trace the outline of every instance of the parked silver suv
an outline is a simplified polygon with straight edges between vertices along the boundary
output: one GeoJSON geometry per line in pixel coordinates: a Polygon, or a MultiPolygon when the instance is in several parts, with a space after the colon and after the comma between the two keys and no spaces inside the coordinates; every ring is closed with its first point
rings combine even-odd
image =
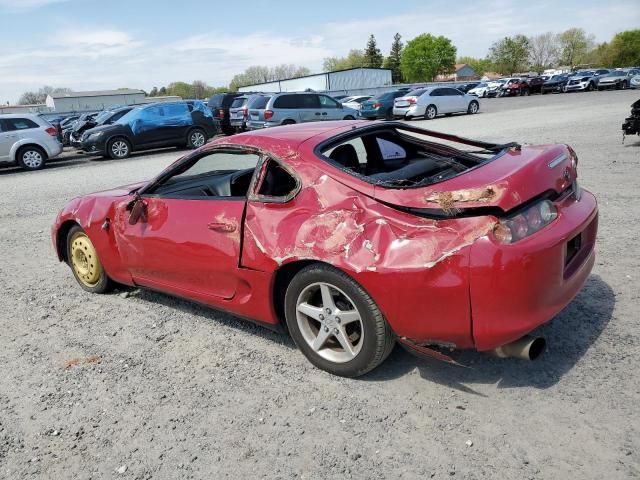
{"type": "Polygon", "coordinates": [[[36,170],[42,168],[47,160],[56,156],[62,152],[63,147],[57,136],[57,131],[52,125],[38,115],[32,114],[2,114],[0,118],[0,165],[8,164],[12,165],[17,164],[25,170],[36,170]]]}
{"type": "Polygon", "coordinates": [[[308,122],[338,120],[353,120],[357,118],[358,114],[357,110],[346,107],[328,95],[304,92],[306,93],[279,93],[271,96],[265,107],[263,114],[264,122],[254,121],[252,113],[250,109],[250,128],[252,129],[308,122]]]}

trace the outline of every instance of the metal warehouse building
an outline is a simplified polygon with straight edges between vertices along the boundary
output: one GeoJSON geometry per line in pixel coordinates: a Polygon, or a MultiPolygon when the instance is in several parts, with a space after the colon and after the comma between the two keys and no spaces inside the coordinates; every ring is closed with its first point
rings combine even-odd
{"type": "Polygon", "coordinates": [[[354,90],[379,87],[392,85],[392,71],[388,69],[370,68],[355,68],[306,76],[241,87],[239,89],[240,92],[296,92],[308,90],[327,92],[335,92],[349,90],[354,90]]]}
{"type": "Polygon", "coordinates": [[[47,106],[58,112],[65,112],[91,110],[101,110],[116,105],[125,105],[141,103],[145,100],[145,94],[142,90],[124,89],[118,90],[92,91],[61,93],[55,93],[47,96],[46,101],[47,106]]]}

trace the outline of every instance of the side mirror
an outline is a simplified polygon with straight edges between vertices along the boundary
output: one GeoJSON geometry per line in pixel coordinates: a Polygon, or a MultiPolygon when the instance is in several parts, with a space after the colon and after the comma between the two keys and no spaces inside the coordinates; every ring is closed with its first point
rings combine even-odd
{"type": "Polygon", "coordinates": [[[141,218],[143,222],[147,222],[147,213],[146,204],[142,198],[137,194],[135,198],[126,208],[130,211],[129,222],[130,225],[135,225],[141,218]]]}

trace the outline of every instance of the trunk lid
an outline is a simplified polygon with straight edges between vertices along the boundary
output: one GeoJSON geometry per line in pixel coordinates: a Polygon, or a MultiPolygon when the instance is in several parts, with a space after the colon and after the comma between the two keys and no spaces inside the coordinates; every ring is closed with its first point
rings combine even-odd
{"type": "Polygon", "coordinates": [[[375,198],[386,203],[404,207],[420,209],[438,209],[449,213],[468,208],[489,207],[496,207],[506,212],[513,209],[535,197],[550,191],[560,194],[575,182],[577,175],[576,169],[577,160],[572,149],[565,145],[543,145],[539,146],[523,146],[519,149],[512,147],[485,163],[461,173],[450,179],[423,187],[405,188],[392,188],[376,184],[374,194],[375,198]]]}

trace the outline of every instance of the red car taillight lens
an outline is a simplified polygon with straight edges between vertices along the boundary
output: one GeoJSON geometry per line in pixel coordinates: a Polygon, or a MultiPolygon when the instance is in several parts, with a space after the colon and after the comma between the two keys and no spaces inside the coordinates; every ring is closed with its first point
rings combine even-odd
{"type": "Polygon", "coordinates": [[[417,103],[417,99],[414,97],[410,97],[409,96],[408,101],[411,104],[415,104],[417,103]]]}
{"type": "Polygon", "coordinates": [[[373,108],[381,108],[382,106],[382,104],[378,102],[373,104],[373,108]]]}
{"type": "Polygon", "coordinates": [[[269,110],[265,110],[264,115],[264,119],[267,120],[271,119],[273,117],[274,113],[273,111],[269,110]]]}
{"type": "Polygon", "coordinates": [[[218,116],[220,119],[224,119],[225,115],[223,108],[222,110],[221,108],[218,112],[218,116]]]}
{"type": "Polygon", "coordinates": [[[245,119],[248,118],[248,110],[247,108],[243,108],[242,111],[243,112],[243,116],[245,119]]]}
{"type": "Polygon", "coordinates": [[[506,244],[514,243],[537,232],[557,218],[557,209],[551,201],[544,200],[533,205],[524,211],[516,215],[501,220],[496,226],[494,230],[494,235],[499,242],[506,244]]]}
{"type": "Polygon", "coordinates": [[[54,137],[58,136],[57,135],[56,129],[53,126],[48,128],[45,131],[50,135],[54,137]]]}

